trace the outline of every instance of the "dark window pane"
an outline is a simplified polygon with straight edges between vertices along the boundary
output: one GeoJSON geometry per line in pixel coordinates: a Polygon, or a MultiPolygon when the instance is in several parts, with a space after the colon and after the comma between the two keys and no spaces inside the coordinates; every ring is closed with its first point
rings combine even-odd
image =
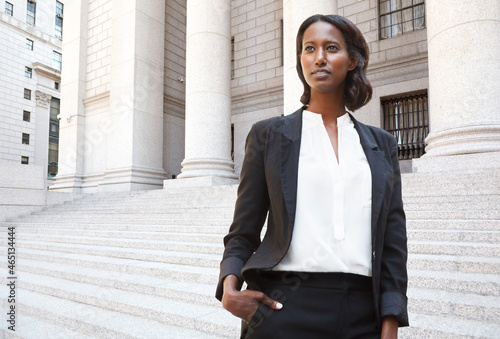
{"type": "Polygon", "coordinates": [[[30,112],[28,111],[23,111],[23,121],[30,122],[30,112]]]}

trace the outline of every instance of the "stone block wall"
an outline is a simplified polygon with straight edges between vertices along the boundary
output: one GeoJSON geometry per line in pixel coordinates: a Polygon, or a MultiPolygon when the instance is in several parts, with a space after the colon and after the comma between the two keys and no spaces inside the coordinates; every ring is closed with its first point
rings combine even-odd
{"type": "Polygon", "coordinates": [[[48,109],[37,107],[36,96],[37,91],[59,98],[61,93],[55,87],[55,82],[59,82],[60,74],[54,68],[54,51],[61,54],[61,40],[54,37],[55,27],[55,2],[41,2],[37,3],[35,26],[27,25],[26,20],[26,1],[8,1],[14,5],[13,16],[6,14],[2,8],[0,15],[0,56],[1,61],[0,66],[0,161],[9,161],[17,164],[21,164],[21,157],[28,157],[29,164],[39,164],[46,167],[46,154],[48,150],[48,140],[45,140],[45,134],[39,135],[38,131],[43,130],[48,131],[48,109]],[[29,144],[22,144],[22,133],[29,134],[29,144]],[[31,99],[24,99],[24,89],[31,90],[31,99]],[[23,121],[23,110],[30,113],[29,121],[23,121]],[[25,67],[29,67],[31,71],[31,79],[25,75],[25,67]],[[27,48],[28,39],[33,42],[33,50],[27,48]]]}
{"type": "Polygon", "coordinates": [[[86,88],[86,97],[88,98],[108,92],[110,88],[111,61],[112,25],[112,1],[91,0],[89,3],[88,26],[87,59],[86,88]]]}
{"type": "Polygon", "coordinates": [[[368,70],[368,77],[374,90],[371,102],[355,113],[356,118],[364,122],[376,126],[382,127],[382,113],[380,99],[386,97],[428,89],[427,35],[426,29],[418,30],[384,40],[379,39],[379,0],[338,0],[339,9],[338,14],[344,16],[354,23],[364,35],[370,50],[370,58],[368,70]]]}

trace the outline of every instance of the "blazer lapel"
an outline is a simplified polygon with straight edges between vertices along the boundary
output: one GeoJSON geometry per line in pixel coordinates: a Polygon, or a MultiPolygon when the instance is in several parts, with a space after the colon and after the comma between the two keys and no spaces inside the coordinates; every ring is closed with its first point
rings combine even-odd
{"type": "Polygon", "coordinates": [[[281,138],[280,157],[281,179],[282,188],[289,222],[290,230],[292,230],[294,223],[296,207],[297,189],[298,167],[301,140],[302,124],[302,115],[303,107],[292,114],[284,117],[281,138]]]}
{"type": "Polygon", "coordinates": [[[377,223],[380,213],[385,193],[386,185],[386,161],[384,152],[380,150],[373,136],[365,125],[359,122],[351,116],[351,118],[359,135],[361,144],[367,158],[370,167],[372,178],[372,216],[371,220],[372,234],[372,248],[375,248],[375,236],[377,233],[378,224],[377,223]]]}

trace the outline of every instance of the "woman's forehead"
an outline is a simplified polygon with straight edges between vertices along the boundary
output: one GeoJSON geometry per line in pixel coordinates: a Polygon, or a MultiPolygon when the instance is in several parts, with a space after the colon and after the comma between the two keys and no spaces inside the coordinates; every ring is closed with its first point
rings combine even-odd
{"type": "Polygon", "coordinates": [[[306,43],[310,41],[325,40],[329,40],[341,43],[345,43],[342,32],[338,28],[332,24],[328,22],[323,21],[319,21],[310,25],[305,31],[303,37],[302,44],[306,43]]]}

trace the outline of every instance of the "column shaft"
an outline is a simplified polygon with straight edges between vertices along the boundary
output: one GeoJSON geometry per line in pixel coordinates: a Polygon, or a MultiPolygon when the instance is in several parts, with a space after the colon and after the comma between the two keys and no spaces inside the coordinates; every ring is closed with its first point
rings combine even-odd
{"type": "Polygon", "coordinates": [[[230,125],[231,111],[231,65],[230,0],[221,0],[201,1],[187,0],[186,71],[186,135],[185,158],[182,164],[182,172],[177,178],[214,177],[236,179],[234,172],[234,165],[231,159],[231,129],[230,125]]]}
{"type": "Polygon", "coordinates": [[[85,109],[83,103],[85,97],[87,52],[88,12],[88,1],[78,0],[66,2],[65,9],[63,52],[62,67],[61,86],[61,97],[60,116],[58,173],[55,179],[54,185],[50,187],[51,190],[56,189],[66,191],[80,192],[83,181],[84,165],[84,153],[85,109]]]}
{"type": "Polygon", "coordinates": [[[300,99],[303,92],[303,86],[298,77],[296,70],[296,37],[298,29],[304,20],[313,15],[318,14],[337,14],[338,11],[337,0],[300,1],[292,0],[283,0],[284,41],[284,114],[291,114],[301,106],[300,99]]]}
{"type": "Polygon", "coordinates": [[[430,133],[427,139],[426,156],[452,155],[500,151],[500,81],[500,64],[499,60],[500,50],[500,1],[492,0],[457,2],[453,0],[427,0],[426,5],[427,9],[429,68],[429,95],[430,133]]]}

